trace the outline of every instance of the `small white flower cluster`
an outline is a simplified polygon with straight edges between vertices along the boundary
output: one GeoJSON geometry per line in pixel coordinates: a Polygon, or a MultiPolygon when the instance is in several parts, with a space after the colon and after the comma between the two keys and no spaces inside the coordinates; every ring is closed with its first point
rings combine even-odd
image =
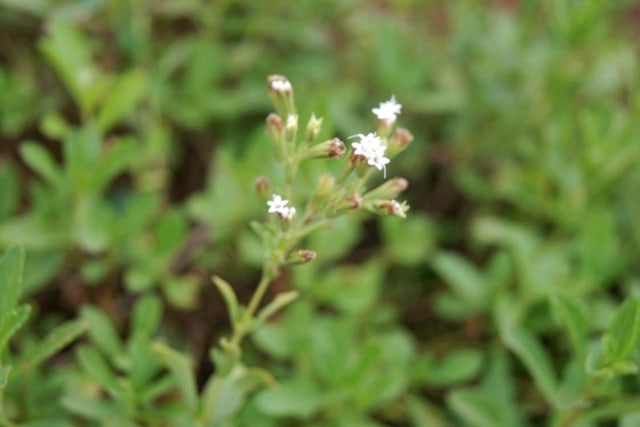
{"type": "Polygon", "coordinates": [[[268,213],[275,213],[281,218],[287,221],[291,220],[295,216],[296,212],[296,208],[288,206],[289,200],[283,199],[280,195],[274,194],[272,196],[272,200],[267,202],[268,208],[269,206],[268,213]]]}
{"type": "Polygon", "coordinates": [[[281,92],[289,92],[292,90],[292,86],[290,82],[288,80],[284,79],[274,79],[271,83],[271,87],[274,91],[281,92]]]}
{"type": "Polygon", "coordinates": [[[390,160],[384,156],[387,147],[383,145],[381,138],[374,133],[368,133],[367,135],[361,134],[354,135],[350,138],[358,137],[361,140],[352,144],[354,151],[354,155],[360,155],[364,157],[369,165],[374,166],[379,170],[383,169],[386,178],[386,164],[388,164],[390,160]]]}
{"type": "MultiPolygon", "coordinates": [[[[350,138],[358,137],[361,140],[352,144],[354,150],[353,154],[363,156],[366,160],[368,165],[376,167],[379,170],[383,170],[386,179],[386,165],[391,161],[384,155],[387,148],[382,142],[381,138],[375,133],[370,133],[366,134],[356,134],[350,138]]],[[[394,95],[390,100],[380,103],[379,108],[373,108],[372,111],[383,124],[385,126],[393,125],[401,111],[402,105],[397,102],[394,95]]]]}
{"type": "Polygon", "coordinates": [[[401,111],[402,105],[396,102],[395,96],[392,96],[390,100],[385,102],[380,103],[379,108],[373,108],[372,111],[377,117],[380,120],[384,122],[389,125],[394,124],[397,118],[401,111]]]}

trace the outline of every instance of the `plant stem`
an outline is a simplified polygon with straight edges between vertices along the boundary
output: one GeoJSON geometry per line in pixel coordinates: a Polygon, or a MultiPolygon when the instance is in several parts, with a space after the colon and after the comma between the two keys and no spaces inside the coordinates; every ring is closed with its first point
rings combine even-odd
{"type": "Polygon", "coordinates": [[[277,271],[277,268],[273,269],[266,261],[263,266],[262,275],[260,280],[242,317],[234,331],[231,341],[232,346],[239,348],[241,342],[248,332],[249,332],[254,315],[258,308],[274,275],[272,271],[277,271]]]}

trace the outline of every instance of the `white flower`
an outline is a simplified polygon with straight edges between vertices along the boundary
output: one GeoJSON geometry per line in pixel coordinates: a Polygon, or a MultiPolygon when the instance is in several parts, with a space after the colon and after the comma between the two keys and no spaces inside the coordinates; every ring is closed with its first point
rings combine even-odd
{"type": "Polygon", "coordinates": [[[284,207],[278,214],[281,218],[287,221],[289,221],[295,216],[296,212],[296,208],[294,207],[284,207]]]}
{"type": "Polygon", "coordinates": [[[289,202],[288,200],[284,199],[282,199],[280,195],[274,194],[272,195],[272,199],[271,201],[267,201],[267,203],[269,207],[268,213],[280,213],[283,209],[287,209],[286,206],[289,202]]]}
{"type": "Polygon", "coordinates": [[[361,140],[352,144],[354,151],[354,155],[359,155],[365,157],[368,165],[376,167],[379,170],[383,169],[386,178],[386,164],[388,164],[390,160],[384,156],[387,147],[382,144],[382,139],[374,133],[368,133],[367,135],[359,134],[353,136],[350,138],[357,137],[361,140]]]}
{"type": "Polygon", "coordinates": [[[396,102],[395,96],[392,96],[390,100],[385,102],[381,102],[378,108],[373,108],[372,111],[377,117],[380,120],[391,124],[395,123],[396,120],[401,111],[402,105],[396,102]]]}
{"type": "Polygon", "coordinates": [[[269,206],[268,213],[275,213],[283,219],[288,221],[294,217],[296,213],[296,208],[287,206],[289,202],[288,200],[284,199],[279,195],[273,193],[271,201],[267,201],[267,205],[269,206]]]}

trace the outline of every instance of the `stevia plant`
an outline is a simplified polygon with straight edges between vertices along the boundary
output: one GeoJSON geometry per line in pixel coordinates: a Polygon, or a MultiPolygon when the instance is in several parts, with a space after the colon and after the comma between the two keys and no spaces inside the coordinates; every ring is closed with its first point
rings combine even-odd
{"type": "Polygon", "coordinates": [[[51,399],[51,396],[60,391],[58,387],[38,383],[45,361],[57,353],[84,333],[88,325],[81,320],[71,320],[57,324],[43,337],[36,337],[32,334],[27,340],[23,339],[19,349],[11,348],[10,341],[22,329],[29,318],[32,310],[31,304],[21,303],[23,288],[23,275],[25,256],[24,249],[14,247],[5,251],[0,258],[0,425],[4,427],[13,427],[18,425],[14,420],[47,415],[51,420],[56,416],[48,405],[33,405],[36,399],[51,399]]]}
{"type": "Polygon", "coordinates": [[[393,97],[372,110],[379,122],[376,132],[358,133],[350,137],[350,147],[337,137],[318,141],[323,120],[312,114],[303,132],[299,128],[299,118],[294,102],[293,87],[286,77],[274,74],[268,78],[268,89],[276,111],[267,117],[267,129],[282,173],[280,177],[259,177],[256,181],[257,194],[265,200],[265,213],[268,217],[264,222],[252,222],[252,227],[262,240],[264,252],[261,277],[247,305],[240,303],[231,284],[216,276],[212,279],[225,300],[231,325],[231,335],[221,339],[219,345],[210,352],[217,371],[205,384],[202,396],[197,395],[189,358],[163,344],[155,344],[155,350],[174,376],[182,394],[182,398],[196,425],[206,426],[223,425],[235,416],[250,392],[262,384],[274,384],[273,376],[266,370],[247,366],[242,357],[243,341],[263,325],[275,313],[296,299],[299,294],[295,291],[279,292],[267,305],[262,304],[270,284],[287,267],[310,262],[318,255],[312,250],[304,247],[305,238],[314,232],[329,226],[334,218],[364,210],[379,214],[404,218],[409,208],[407,203],[395,200],[408,185],[405,179],[396,177],[371,186],[371,181],[380,175],[385,179],[390,161],[407,147],[413,138],[408,131],[394,126],[402,107],[393,97]],[[314,177],[315,185],[311,192],[300,172],[306,163],[318,158],[340,163],[335,174],[326,172],[314,177]]]}

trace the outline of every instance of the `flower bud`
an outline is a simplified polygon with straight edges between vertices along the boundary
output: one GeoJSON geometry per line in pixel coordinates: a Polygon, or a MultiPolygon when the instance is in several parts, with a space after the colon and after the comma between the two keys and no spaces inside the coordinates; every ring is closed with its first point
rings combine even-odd
{"type": "Polygon", "coordinates": [[[282,135],[283,129],[283,124],[282,120],[279,115],[274,113],[270,113],[267,117],[266,121],[267,123],[267,129],[269,134],[273,140],[278,141],[280,140],[282,135]]]}
{"type": "Polygon", "coordinates": [[[295,113],[295,109],[293,97],[293,89],[291,84],[285,76],[279,75],[271,75],[267,77],[269,93],[277,113],[282,117],[286,117],[290,114],[295,113]]]}
{"type": "Polygon", "coordinates": [[[258,194],[262,199],[266,200],[269,198],[270,194],[270,182],[267,177],[261,176],[256,179],[256,180],[254,184],[255,189],[258,194]]]}
{"type": "Polygon", "coordinates": [[[361,207],[363,203],[363,197],[359,194],[355,193],[343,199],[337,203],[334,213],[329,216],[338,216],[343,214],[349,212],[353,211],[361,207]]]}
{"type": "Polygon", "coordinates": [[[287,265],[291,265],[304,264],[312,261],[316,258],[317,254],[316,252],[309,250],[299,250],[291,253],[288,257],[286,263],[287,265]]]}
{"type": "Polygon", "coordinates": [[[333,194],[335,190],[336,183],[334,177],[328,174],[323,174],[320,178],[317,185],[315,193],[315,198],[321,199],[329,196],[333,194]]]}
{"type": "Polygon", "coordinates": [[[267,131],[269,135],[273,148],[276,154],[277,158],[281,160],[284,157],[285,149],[283,138],[283,123],[281,118],[278,114],[270,113],[267,117],[266,121],[267,125],[267,131]]]}
{"type": "Polygon", "coordinates": [[[406,218],[406,213],[409,209],[409,206],[404,202],[400,203],[395,200],[376,200],[371,203],[367,208],[378,214],[389,215],[397,216],[402,218],[406,218]]]}
{"type": "Polygon", "coordinates": [[[316,140],[321,129],[322,124],[323,120],[322,118],[318,118],[313,114],[312,114],[307,124],[305,132],[305,136],[304,140],[306,144],[312,144],[316,140]]]}
{"type": "Polygon", "coordinates": [[[298,114],[289,114],[286,121],[285,128],[285,139],[287,143],[291,146],[295,145],[295,141],[298,128],[298,114]]]}
{"type": "Polygon", "coordinates": [[[305,155],[305,158],[311,159],[316,158],[339,158],[343,156],[345,152],[345,144],[338,138],[333,138],[333,139],[325,141],[310,148],[305,155]]]}
{"type": "Polygon", "coordinates": [[[408,187],[408,181],[405,179],[400,177],[396,177],[385,182],[379,186],[367,193],[363,196],[368,200],[379,199],[393,199],[397,197],[408,187]]]}
{"type": "Polygon", "coordinates": [[[394,157],[398,154],[406,149],[410,145],[414,138],[412,134],[407,130],[403,128],[397,128],[394,133],[389,139],[386,153],[389,158],[394,157]]]}

